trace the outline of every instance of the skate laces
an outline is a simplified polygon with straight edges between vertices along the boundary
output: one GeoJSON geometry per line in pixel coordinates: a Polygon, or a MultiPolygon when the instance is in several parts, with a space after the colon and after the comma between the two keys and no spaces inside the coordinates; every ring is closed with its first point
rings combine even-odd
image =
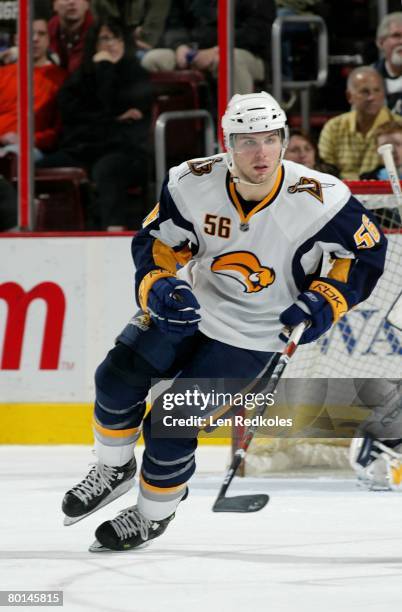
{"type": "Polygon", "coordinates": [[[122,540],[129,538],[134,535],[140,534],[142,538],[145,542],[148,538],[149,529],[152,525],[152,521],[145,518],[140,512],[136,506],[135,506],[124,509],[120,512],[116,518],[110,521],[118,537],[122,540]]]}
{"type": "Polygon", "coordinates": [[[90,471],[84,479],[77,485],[72,488],[71,492],[81,501],[86,504],[91,500],[91,498],[102,494],[106,488],[112,491],[112,484],[116,477],[119,468],[104,465],[100,463],[96,463],[94,464],[89,464],[93,466],[90,471]]]}

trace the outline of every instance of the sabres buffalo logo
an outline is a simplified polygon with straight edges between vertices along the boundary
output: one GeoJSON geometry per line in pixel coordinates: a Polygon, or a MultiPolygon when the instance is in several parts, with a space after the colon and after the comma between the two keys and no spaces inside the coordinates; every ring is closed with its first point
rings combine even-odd
{"type": "Polygon", "coordinates": [[[211,269],[214,273],[230,277],[238,282],[243,286],[246,293],[256,293],[269,286],[275,281],[275,273],[273,269],[262,265],[259,260],[253,253],[246,251],[236,251],[223,254],[215,257],[211,265],[211,269]]]}

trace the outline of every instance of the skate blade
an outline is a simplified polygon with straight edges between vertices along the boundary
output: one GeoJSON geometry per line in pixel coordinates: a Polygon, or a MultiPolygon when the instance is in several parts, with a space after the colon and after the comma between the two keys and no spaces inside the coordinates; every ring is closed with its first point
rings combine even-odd
{"type": "Polygon", "coordinates": [[[107,497],[95,508],[89,512],[83,515],[76,517],[70,517],[64,514],[64,518],[63,522],[64,526],[70,526],[82,520],[88,516],[94,513],[113,501],[128,491],[132,487],[135,482],[135,477],[125,482],[120,485],[107,497]]]}
{"type": "Polygon", "coordinates": [[[110,553],[114,554],[115,553],[119,554],[123,553],[123,554],[143,549],[148,547],[150,543],[149,542],[145,542],[137,547],[125,550],[114,550],[103,546],[99,541],[95,539],[95,540],[88,550],[93,553],[110,553]]]}
{"type": "Polygon", "coordinates": [[[94,539],[96,540],[89,546],[89,552],[97,553],[102,552],[115,552],[107,548],[100,544],[98,540],[94,539]]]}
{"type": "Polygon", "coordinates": [[[356,483],[358,488],[371,492],[387,492],[392,491],[392,487],[389,485],[384,484],[384,485],[374,483],[368,479],[366,479],[358,478],[356,483]]]}

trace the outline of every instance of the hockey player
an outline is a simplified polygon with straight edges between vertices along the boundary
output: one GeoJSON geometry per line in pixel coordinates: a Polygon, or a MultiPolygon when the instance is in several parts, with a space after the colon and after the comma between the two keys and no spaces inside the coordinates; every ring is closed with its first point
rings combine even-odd
{"type": "Polygon", "coordinates": [[[152,435],[150,413],[144,420],[145,400],[153,377],[176,377],[173,389],[180,380],[209,378],[242,379],[259,377],[272,355],[282,350],[282,326],[292,327],[307,318],[311,324],[302,337],[303,344],[315,341],[348,310],[369,296],[383,270],[387,241],[371,217],[356,200],[345,185],[335,178],[283,159],[288,137],[285,113],[268,93],[233,96],[222,120],[226,152],[207,159],[191,160],[171,169],[162,189],[160,202],[145,220],[143,229],[133,239],[132,252],[136,270],[136,297],[143,313],[133,318],[96,372],[96,396],[94,422],[95,446],[98,461],[83,481],[67,492],[62,503],[67,525],[81,519],[131,488],[136,470],[134,448],[142,424],[145,446],[140,473],[138,503],[98,527],[91,551],[133,549],[163,533],[188,492],[187,483],[195,469],[196,437],[157,438],[152,435]],[[322,263],[329,256],[333,265],[324,275],[322,263]]]}
{"type": "Polygon", "coordinates": [[[402,438],[393,438],[389,439],[377,438],[371,434],[362,432],[360,437],[355,437],[352,441],[350,448],[350,462],[352,467],[356,473],[358,485],[369,490],[378,491],[383,491],[402,490],[402,438]]]}
{"type": "Polygon", "coordinates": [[[365,407],[371,408],[370,414],[360,428],[359,435],[352,440],[350,451],[350,462],[357,475],[357,481],[359,485],[370,490],[402,490],[402,438],[396,436],[402,436],[402,379],[357,379],[355,383],[358,398],[365,407]]]}

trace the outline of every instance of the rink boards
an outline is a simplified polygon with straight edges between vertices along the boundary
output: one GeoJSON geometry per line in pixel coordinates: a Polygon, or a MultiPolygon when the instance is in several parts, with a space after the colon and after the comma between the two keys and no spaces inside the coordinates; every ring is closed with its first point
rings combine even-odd
{"type": "Polygon", "coordinates": [[[130,252],[131,236],[101,237],[97,236],[2,238],[0,242],[1,261],[8,263],[0,271],[0,332],[1,362],[0,379],[1,397],[0,420],[2,432],[0,442],[90,442],[93,392],[93,372],[109,348],[113,346],[114,338],[135,311],[133,268],[130,252]]]}
{"type": "MultiPolygon", "coordinates": [[[[117,335],[137,309],[134,297],[134,271],[130,252],[131,236],[80,236],[38,237],[0,238],[0,257],[3,264],[0,271],[0,432],[0,442],[90,442],[91,402],[93,398],[93,374],[97,365],[112,346],[117,335]]],[[[377,345],[385,347],[380,361],[394,370],[396,358],[401,361],[401,345],[398,340],[388,347],[383,341],[377,345]]],[[[333,347],[338,342],[342,360],[353,362],[354,356],[346,351],[342,338],[332,338],[333,347]]],[[[402,235],[396,234],[389,239],[399,242],[398,247],[402,249],[402,235]]],[[[377,350],[373,351],[366,358],[378,363],[377,350]]]]}

